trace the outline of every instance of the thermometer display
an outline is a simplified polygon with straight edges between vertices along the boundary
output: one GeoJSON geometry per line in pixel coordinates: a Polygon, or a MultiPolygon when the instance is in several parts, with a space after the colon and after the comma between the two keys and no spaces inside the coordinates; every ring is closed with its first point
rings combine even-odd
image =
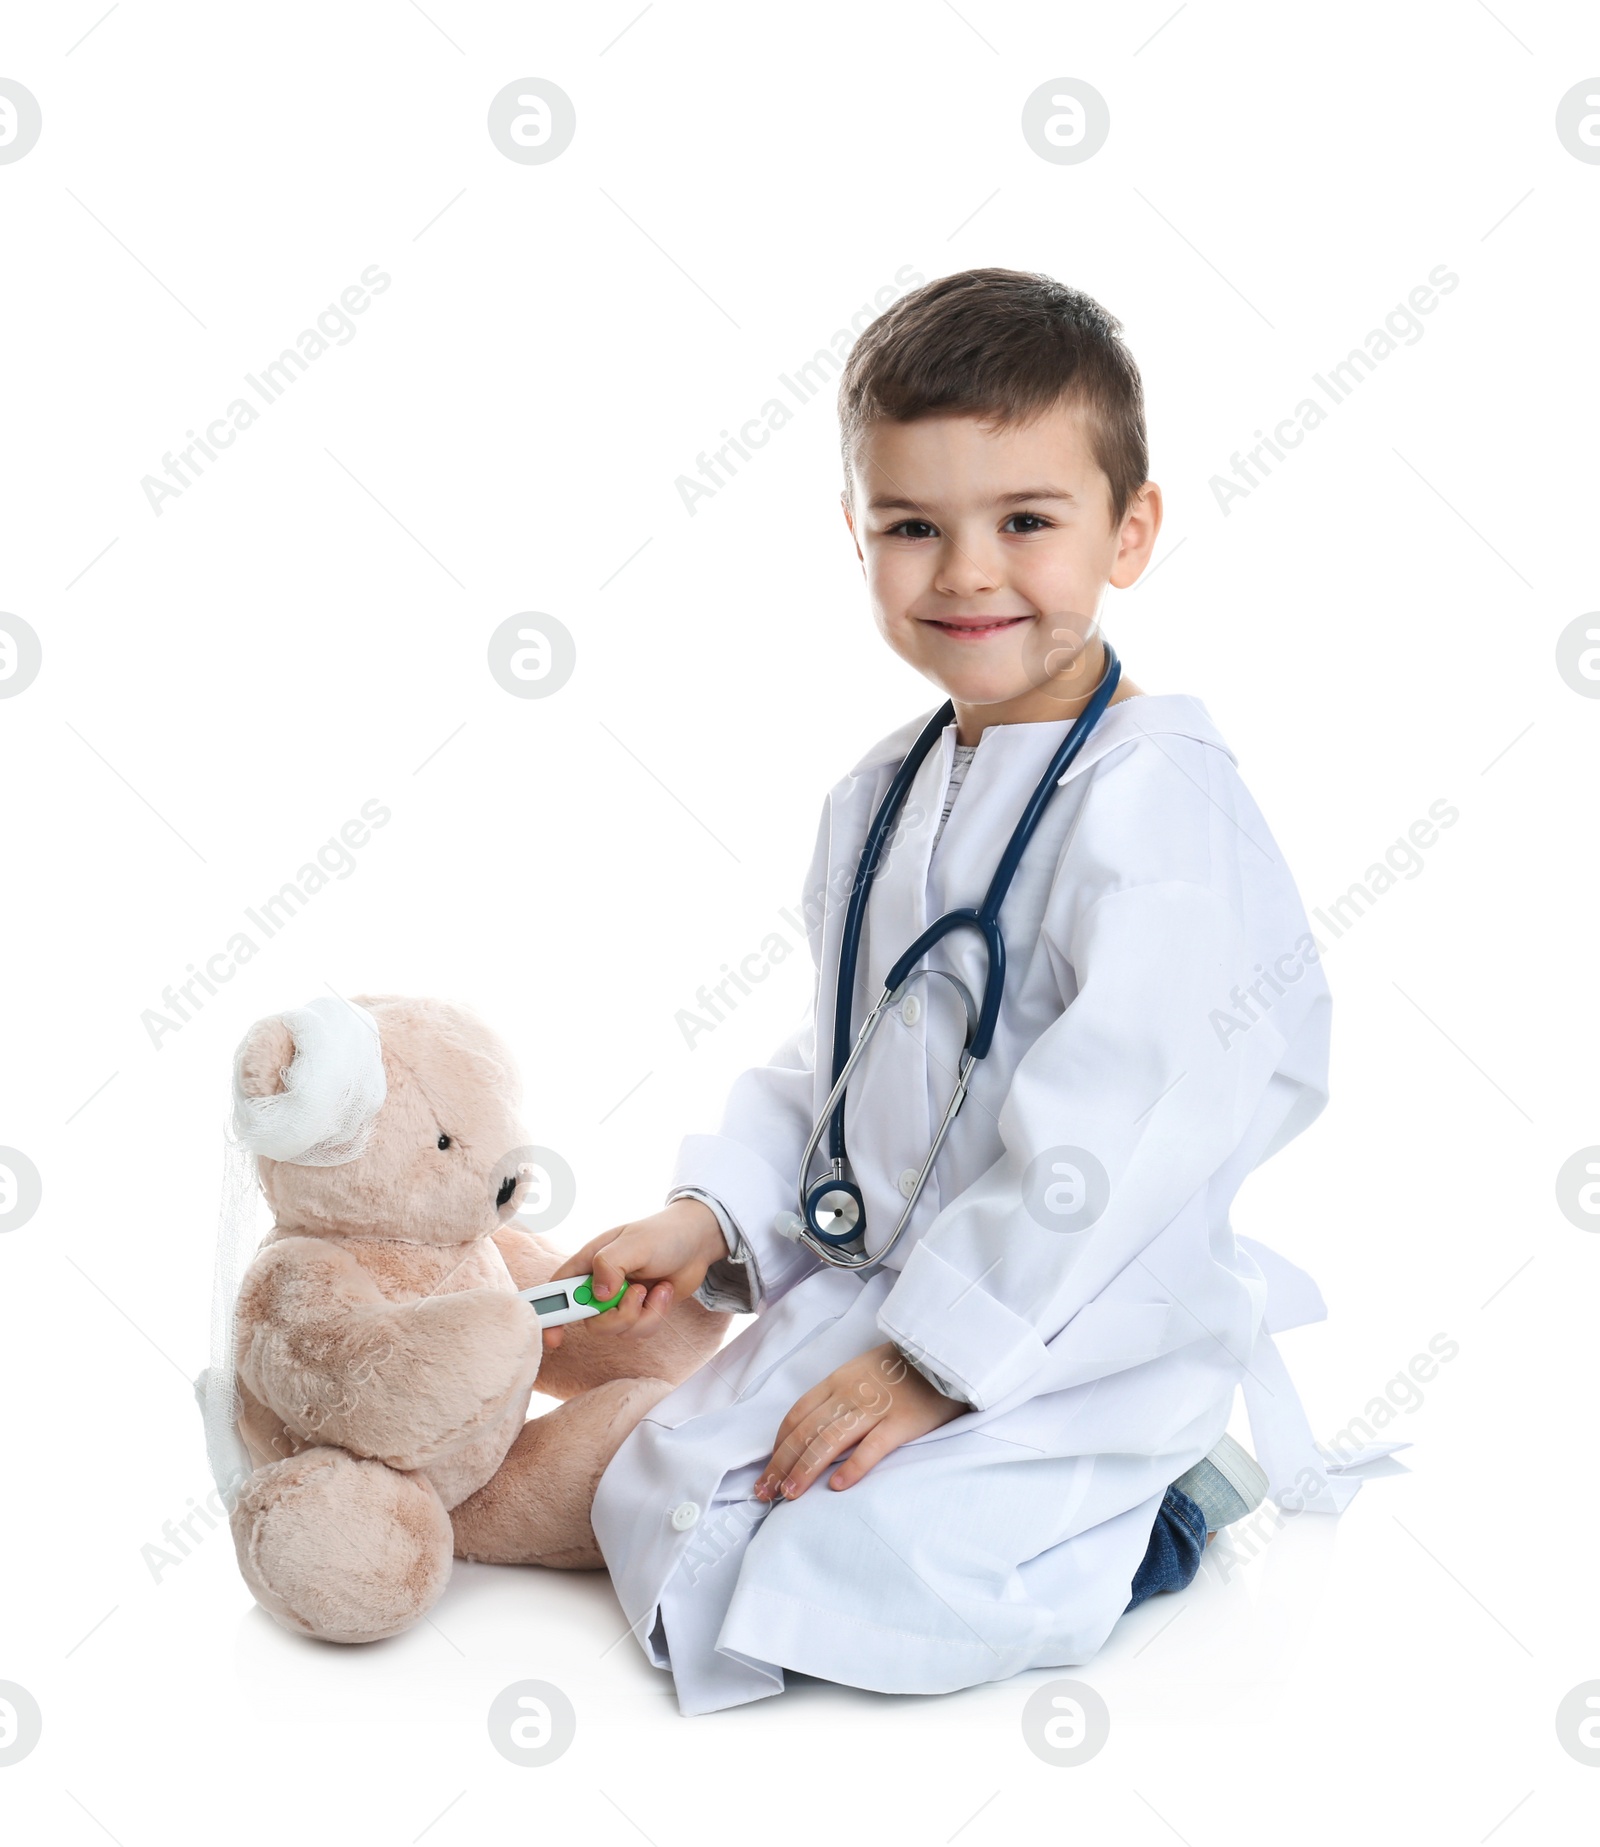
{"type": "Polygon", "coordinates": [[[591,1275],[554,1280],[519,1292],[538,1317],[541,1326],[557,1326],[599,1315],[616,1306],[622,1299],[628,1286],[626,1281],[610,1300],[598,1298],[593,1291],[591,1275]]]}

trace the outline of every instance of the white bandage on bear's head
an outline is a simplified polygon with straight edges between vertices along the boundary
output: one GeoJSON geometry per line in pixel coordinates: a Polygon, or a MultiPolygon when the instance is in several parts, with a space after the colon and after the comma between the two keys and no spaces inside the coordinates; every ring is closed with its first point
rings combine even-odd
{"type": "Polygon", "coordinates": [[[238,1145],[255,1155],[300,1166],[338,1165],[357,1158],[365,1147],[387,1092],[378,1024],[368,1009],[329,995],[256,1025],[235,1052],[233,1133],[238,1145]],[[259,1066],[262,1032],[271,1032],[278,1044],[292,1043],[292,1058],[269,1076],[280,1088],[255,1095],[256,1082],[246,1089],[247,1061],[259,1066]]]}

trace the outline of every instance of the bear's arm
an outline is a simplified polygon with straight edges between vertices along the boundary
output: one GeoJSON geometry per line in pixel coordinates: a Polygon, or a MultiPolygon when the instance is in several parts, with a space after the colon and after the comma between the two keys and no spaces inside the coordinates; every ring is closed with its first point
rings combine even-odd
{"type": "Polygon", "coordinates": [[[238,1300],[236,1356],[240,1380],[304,1443],[327,1443],[408,1471],[437,1461],[499,1419],[516,1393],[531,1387],[540,1360],[539,1332],[524,1303],[511,1294],[479,1289],[398,1304],[387,1301],[357,1260],[334,1242],[291,1236],[269,1245],[249,1268],[238,1300]]]}
{"type": "Polygon", "coordinates": [[[530,1232],[514,1224],[506,1224],[491,1234],[492,1241],[500,1252],[517,1291],[528,1289],[548,1281],[567,1260],[569,1253],[560,1251],[543,1234],[530,1232]]]}

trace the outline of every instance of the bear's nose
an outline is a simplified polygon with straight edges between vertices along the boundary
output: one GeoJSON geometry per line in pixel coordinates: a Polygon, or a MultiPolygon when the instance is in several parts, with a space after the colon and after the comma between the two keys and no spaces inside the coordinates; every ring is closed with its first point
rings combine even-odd
{"type": "Polygon", "coordinates": [[[517,1177],[513,1175],[502,1180],[496,1198],[496,1205],[497,1209],[501,1208],[510,1201],[516,1189],[517,1183],[517,1177]]]}

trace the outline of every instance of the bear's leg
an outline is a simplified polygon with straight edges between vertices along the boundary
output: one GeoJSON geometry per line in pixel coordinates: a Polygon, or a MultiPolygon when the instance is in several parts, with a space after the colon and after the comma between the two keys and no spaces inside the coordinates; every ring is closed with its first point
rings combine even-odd
{"type": "Polygon", "coordinates": [[[457,1556],[482,1562],[591,1569],[604,1565],[589,1519],[595,1490],[603,1470],[640,1420],[672,1388],[667,1381],[653,1378],[611,1380],[525,1423],[500,1468],[486,1484],[451,1512],[457,1556]]]}
{"type": "Polygon", "coordinates": [[[241,1571],[258,1602],[286,1629],[341,1644],[364,1642],[398,1634],[418,1620],[441,1596],[451,1568],[452,1532],[449,1517],[429,1481],[334,1448],[317,1447],[255,1472],[241,1494],[231,1520],[241,1571]]]}

